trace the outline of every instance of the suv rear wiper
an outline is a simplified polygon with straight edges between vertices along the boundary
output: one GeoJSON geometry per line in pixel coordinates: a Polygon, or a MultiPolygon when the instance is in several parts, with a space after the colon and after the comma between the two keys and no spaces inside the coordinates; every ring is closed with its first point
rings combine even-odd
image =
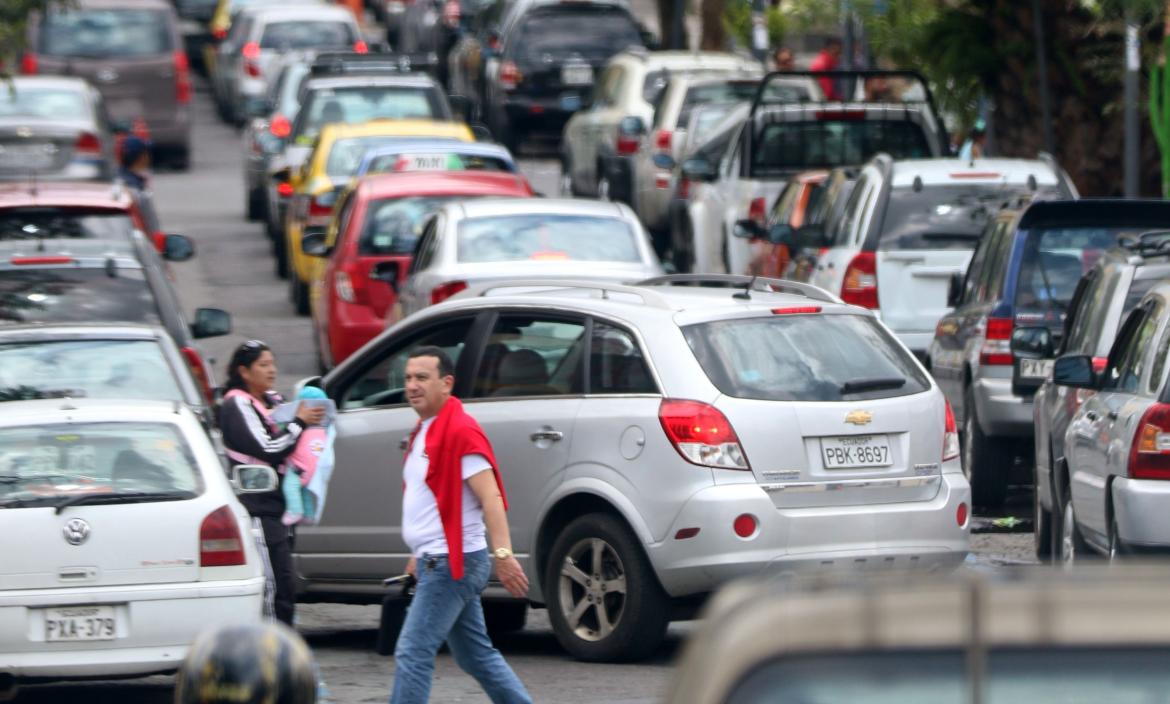
{"type": "Polygon", "coordinates": [[[145,492],[141,491],[127,491],[102,494],[87,494],[70,497],[59,503],[55,504],[55,514],[60,515],[67,507],[85,505],[96,505],[106,503],[136,503],[148,501],[174,501],[195,498],[196,494],[190,491],[145,492]]]}
{"type": "Polygon", "coordinates": [[[877,378],[866,378],[854,379],[846,382],[839,387],[839,393],[846,394],[900,388],[905,385],[907,380],[902,377],[879,377],[877,378]]]}

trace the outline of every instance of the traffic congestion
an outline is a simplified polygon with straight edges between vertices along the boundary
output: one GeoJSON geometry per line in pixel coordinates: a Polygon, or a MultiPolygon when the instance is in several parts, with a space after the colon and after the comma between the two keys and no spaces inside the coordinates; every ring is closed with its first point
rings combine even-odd
{"type": "MultiPolygon", "coordinates": [[[[666,49],[651,8],[630,0],[376,1],[80,0],[33,13],[0,101],[0,529],[12,537],[0,551],[0,701],[213,701],[207,672],[227,673],[280,639],[280,665],[236,668],[297,681],[314,701],[576,701],[589,686],[602,701],[893,701],[1070,701],[1077,679],[1095,700],[1112,697],[1101,682],[1170,649],[1157,564],[1101,571],[1101,563],[1145,563],[1170,549],[1170,200],[1088,197],[1050,152],[999,154],[985,144],[982,122],[958,137],[939,87],[916,69],[843,65],[836,35],[793,62],[736,51],[666,49]],[[437,590],[440,577],[465,599],[440,630],[437,590]]],[[[1134,691],[1161,702],[1170,685],[1153,676],[1134,691]]]]}

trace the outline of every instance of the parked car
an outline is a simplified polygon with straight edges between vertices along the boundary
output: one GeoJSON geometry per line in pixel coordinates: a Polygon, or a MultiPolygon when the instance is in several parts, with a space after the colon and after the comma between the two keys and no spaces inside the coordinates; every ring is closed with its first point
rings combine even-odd
{"type": "MultiPolygon", "coordinates": [[[[0,181],[27,181],[31,178],[109,181],[115,172],[114,127],[107,113],[101,93],[79,78],[24,75],[7,78],[4,90],[0,90],[0,181]]],[[[36,59],[26,55],[22,64],[25,73],[36,73],[36,59]]]]}
{"type": "Polygon", "coordinates": [[[232,493],[273,489],[278,478],[270,466],[235,467],[231,484],[209,436],[191,411],[178,402],[96,400],[71,398],[8,403],[0,417],[0,527],[9,538],[0,567],[0,644],[0,689],[9,690],[25,678],[64,679],[131,677],[176,671],[196,635],[212,625],[261,623],[265,580],[262,556],[252,535],[250,516],[232,493]]]}
{"type": "Polygon", "coordinates": [[[474,285],[509,280],[555,280],[567,277],[619,282],[637,281],[664,273],[647,234],[627,205],[572,199],[513,199],[509,198],[446,204],[426,223],[416,245],[407,274],[388,319],[391,324],[474,285]]]}
{"type": "Polygon", "coordinates": [[[1109,352],[1121,323],[1154,286],[1170,276],[1170,264],[1165,247],[1167,231],[1156,231],[1120,240],[1120,247],[1106,251],[1081,279],[1070,301],[1061,332],[1054,335],[1049,326],[1021,327],[1013,329],[1012,351],[1021,361],[1021,375],[1016,385],[1022,388],[1040,384],[1033,399],[1035,436],[1034,535],[1037,558],[1049,559],[1056,548],[1052,526],[1054,498],[1052,479],[1055,475],[1052,468],[1065,461],[1064,440],[1071,418],[1091,391],[1077,390],[1054,384],[1050,375],[1040,379],[1022,374],[1026,359],[1037,360],[1041,371],[1046,372],[1052,358],[1070,354],[1088,355],[1092,358],[1093,370],[1099,373],[1105,370],[1109,352]]]}
{"type": "Polygon", "coordinates": [[[302,245],[307,255],[327,257],[322,274],[310,283],[310,304],[320,367],[325,371],[341,363],[383,330],[388,313],[397,300],[397,289],[404,283],[415,246],[426,222],[442,204],[484,197],[528,197],[534,195],[529,182],[521,176],[503,173],[482,173],[462,171],[433,171],[374,175],[356,181],[340,195],[335,215],[326,234],[308,233],[302,245]]]}
{"type": "MultiPolygon", "coordinates": [[[[1001,211],[989,225],[976,250],[965,276],[953,278],[949,298],[954,310],[939,320],[929,351],[929,365],[939,385],[949,399],[963,429],[964,467],[970,476],[976,506],[997,507],[1003,503],[1009,482],[1016,479],[1015,458],[1033,459],[1034,422],[1033,395],[1037,386],[1048,375],[1047,361],[1016,359],[1010,343],[1016,327],[1048,327],[1054,335],[1061,329],[1074,292],[1083,274],[1124,235],[1137,235],[1170,222],[1170,204],[1157,201],[1103,200],[1025,202],[1001,211]]],[[[1032,477],[1025,475],[1022,483],[1031,483],[1032,477]]]]}
{"type": "Polygon", "coordinates": [[[300,106],[300,88],[302,81],[308,74],[311,55],[305,52],[295,52],[283,56],[279,68],[275,69],[263,104],[254,110],[252,117],[245,126],[243,141],[247,148],[244,164],[246,216],[248,220],[262,220],[268,222],[268,176],[272,159],[283,149],[285,140],[290,136],[292,123],[300,106]]]}
{"type": "MultiPolygon", "coordinates": [[[[587,660],[631,659],[656,651],[670,619],[693,616],[695,602],[736,577],[766,572],[893,566],[945,569],[963,562],[969,550],[968,486],[960,467],[957,435],[944,398],[921,366],[869,311],[840,304],[835,297],[807,285],[744,277],[669,277],[631,286],[595,281],[502,280],[478,287],[402,320],[319,381],[339,409],[330,497],[319,525],[298,530],[295,560],[305,600],[382,601],[381,576],[400,573],[410,554],[400,535],[401,456],[387,448],[417,425],[417,416],[405,401],[402,375],[407,356],[421,345],[438,345],[456,360],[454,393],[484,428],[504,469],[514,549],[532,584],[529,600],[547,607],[556,638],[573,656],[587,660]]],[[[493,583],[484,594],[487,609],[512,615],[521,626],[528,602],[516,602],[493,583]]]]}
{"type": "Polygon", "coordinates": [[[792,250],[785,242],[806,223],[807,216],[816,207],[824,193],[824,184],[829,174],[826,170],[802,172],[792,178],[776,199],[763,226],[751,220],[740,221],[733,232],[735,236],[749,239],[752,249],[752,256],[746,274],[785,279],[792,259],[792,250]]]}
{"type": "MultiPolygon", "coordinates": [[[[187,57],[183,47],[173,6],[164,0],[79,0],[65,5],[55,6],[43,15],[34,15],[29,24],[24,68],[26,73],[75,75],[86,79],[100,91],[110,115],[115,119],[127,121],[144,120],[157,155],[165,158],[176,168],[186,169],[190,162],[190,103],[193,90],[187,57]]],[[[70,115],[72,111],[60,108],[60,114],[70,115]]]]}
{"type": "Polygon", "coordinates": [[[782,582],[760,579],[728,587],[714,598],[697,632],[686,643],[665,699],[668,704],[766,704],[785,702],[873,704],[910,701],[955,704],[963,702],[1058,704],[1073,701],[1116,701],[1119,687],[1136,698],[1157,697],[1170,686],[1159,664],[1170,646],[1170,639],[1159,624],[1170,615],[1160,594],[1170,573],[1160,566],[1079,570],[1071,575],[1038,568],[988,572],[972,570],[930,575],[908,574],[827,576],[782,582]]]}

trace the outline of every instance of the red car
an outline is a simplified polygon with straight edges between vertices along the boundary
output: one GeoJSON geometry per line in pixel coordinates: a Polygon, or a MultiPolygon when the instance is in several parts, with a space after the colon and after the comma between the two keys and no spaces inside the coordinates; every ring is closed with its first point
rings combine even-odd
{"type": "Polygon", "coordinates": [[[334,219],[324,241],[332,244],[327,253],[328,259],[323,275],[311,284],[310,302],[320,365],[323,371],[340,363],[383,330],[387,312],[396,301],[395,290],[389,282],[401,283],[405,280],[416,242],[429,216],[442,205],[451,200],[491,196],[531,197],[534,193],[526,178],[517,174],[493,172],[454,171],[436,171],[384,174],[363,178],[339,198],[334,219]]]}

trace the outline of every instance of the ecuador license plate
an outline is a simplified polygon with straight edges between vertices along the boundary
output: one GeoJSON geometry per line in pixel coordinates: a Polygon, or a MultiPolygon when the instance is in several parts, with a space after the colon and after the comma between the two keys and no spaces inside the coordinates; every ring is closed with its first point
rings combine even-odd
{"type": "Polygon", "coordinates": [[[828,469],[842,469],[891,466],[892,462],[888,438],[885,434],[853,436],[826,437],[821,439],[821,448],[824,467],[828,469]]]}
{"type": "Polygon", "coordinates": [[[98,641],[115,639],[117,635],[117,613],[114,605],[80,605],[76,606],[43,609],[46,642],[98,641]]]}

